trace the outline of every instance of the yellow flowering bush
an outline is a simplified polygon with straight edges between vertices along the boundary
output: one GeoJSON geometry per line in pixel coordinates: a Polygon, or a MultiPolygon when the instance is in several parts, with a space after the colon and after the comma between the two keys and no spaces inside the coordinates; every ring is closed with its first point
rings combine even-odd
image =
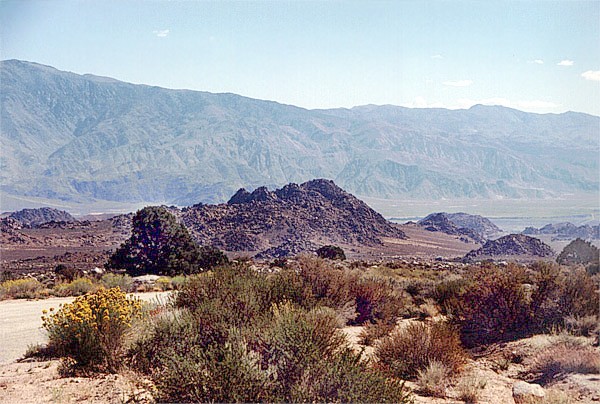
{"type": "Polygon", "coordinates": [[[118,369],[122,351],[124,338],[134,319],[141,316],[142,311],[139,299],[130,298],[118,288],[108,289],[101,288],[95,293],[78,297],[71,303],[63,305],[59,310],[52,314],[42,316],[43,326],[49,334],[49,346],[56,351],[59,355],[72,357],[78,366],[85,367],[105,366],[110,372],[118,369]]]}

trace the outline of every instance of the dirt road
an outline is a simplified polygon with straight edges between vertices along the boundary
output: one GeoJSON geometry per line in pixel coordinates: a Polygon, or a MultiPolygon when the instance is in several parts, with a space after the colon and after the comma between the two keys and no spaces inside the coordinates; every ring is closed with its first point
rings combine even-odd
{"type": "MultiPolygon", "coordinates": [[[[30,345],[41,343],[45,343],[47,339],[43,330],[41,318],[43,309],[48,309],[51,307],[58,308],[59,304],[63,304],[73,301],[73,297],[66,298],[52,298],[40,300],[14,300],[0,301],[0,364],[10,363],[21,357],[30,345]]],[[[147,293],[137,293],[136,296],[146,301],[164,301],[169,292],[151,292],[147,293]]]]}

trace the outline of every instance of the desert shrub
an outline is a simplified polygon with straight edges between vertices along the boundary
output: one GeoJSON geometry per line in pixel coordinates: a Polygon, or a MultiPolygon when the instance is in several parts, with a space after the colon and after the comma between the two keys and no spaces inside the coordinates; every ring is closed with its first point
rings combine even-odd
{"type": "Polygon", "coordinates": [[[312,365],[306,369],[300,382],[294,387],[290,399],[283,401],[296,402],[350,402],[405,403],[412,402],[411,395],[400,381],[396,379],[386,379],[382,373],[369,368],[359,355],[349,350],[345,350],[326,362],[322,361],[312,365]]]}
{"type": "Polygon", "coordinates": [[[80,277],[83,275],[81,271],[71,266],[67,266],[63,264],[59,264],[55,266],[54,271],[60,278],[68,282],[72,282],[75,278],[80,277]]]}
{"type": "Polygon", "coordinates": [[[597,350],[590,346],[566,341],[562,341],[547,348],[537,356],[530,367],[529,371],[537,375],[539,383],[546,383],[556,379],[573,373],[586,374],[600,374],[600,354],[597,350]]]}
{"type": "Polygon", "coordinates": [[[193,276],[184,284],[175,300],[175,308],[164,311],[154,317],[149,327],[132,346],[129,353],[132,365],[138,370],[150,375],[156,382],[160,400],[183,402],[240,402],[356,401],[407,402],[407,392],[400,383],[387,379],[383,373],[374,369],[349,347],[344,334],[338,328],[338,315],[332,308],[317,306],[308,309],[286,298],[308,293],[312,296],[312,289],[306,289],[299,274],[287,269],[275,274],[260,274],[243,264],[220,267],[213,271],[193,276]],[[292,280],[292,287],[287,289],[282,281],[292,280]]]}
{"type": "Polygon", "coordinates": [[[408,300],[403,290],[394,286],[393,280],[385,279],[364,278],[354,284],[353,291],[355,298],[357,316],[353,323],[356,324],[362,324],[366,322],[386,322],[389,324],[395,324],[396,320],[403,315],[408,304],[408,300]]]}
{"type": "Polygon", "coordinates": [[[14,280],[18,278],[17,277],[14,271],[8,270],[2,270],[0,273],[0,284],[10,280],[14,280]]]}
{"type": "Polygon", "coordinates": [[[318,257],[326,259],[339,260],[345,260],[346,258],[345,254],[342,248],[335,246],[331,245],[327,245],[319,248],[316,252],[318,257]]]}
{"type": "Polygon", "coordinates": [[[581,317],[573,316],[567,316],[564,321],[566,330],[572,334],[578,336],[584,336],[588,337],[599,330],[599,326],[598,317],[595,315],[590,315],[581,317]]]}
{"type": "Polygon", "coordinates": [[[175,301],[176,307],[187,308],[195,312],[218,316],[221,322],[233,325],[243,325],[260,317],[270,310],[269,289],[269,284],[266,277],[261,275],[244,264],[236,264],[217,268],[213,271],[189,277],[188,281],[184,284],[177,294],[175,301]]]}
{"type": "Polygon", "coordinates": [[[142,306],[138,300],[129,298],[118,288],[112,289],[101,289],[93,294],[88,294],[77,298],[71,303],[65,304],[57,312],[44,313],[43,320],[43,326],[48,334],[50,348],[62,356],[72,357],[78,366],[84,368],[104,367],[111,372],[119,368],[121,361],[122,347],[125,334],[134,318],[140,316],[142,306]]]}
{"type": "Polygon", "coordinates": [[[127,355],[133,368],[144,373],[151,374],[159,369],[170,355],[176,354],[183,356],[188,354],[194,346],[206,347],[201,342],[201,326],[196,317],[188,309],[168,309],[150,317],[142,332],[138,333],[139,337],[131,345],[127,355]]]}
{"type": "Polygon", "coordinates": [[[133,279],[129,275],[123,274],[106,273],[102,277],[100,281],[103,286],[108,289],[118,287],[124,292],[129,292],[133,291],[133,279]]]}
{"type": "Polygon", "coordinates": [[[507,268],[479,268],[470,273],[469,285],[461,296],[462,302],[456,309],[455,318],[459,323],[463,342],[468,346],[513,338],[527,333],[530,328],[531,315],[530,302],[522,285],[525,274],[524,269],[517,267],[507,268]]]}
{"type": "Polygon", "coordinates": [[[558,256],[556,260],[558,263],[567,265],[572,264],[585,264],[598,263],[600,260],[600,250],[589,242],[581,239],[582,238],[578,238],[567,245],[558,256]]]}
{"type": "Polygon", "coordinates": [[[63,283],[55,285],[53,292],[58,296],[80,296],[93,291],[97,290],[98,286],[89,278],[77,278],[72,281],[68,283],[63,283]]]}
{"type": "Polygon", "coordinates": [[[178,275],[171,278],[171,282],[173,289],[178,290],[183,286],[187,279],[186,277],[181,275],[178,275]]]}
{"type": "Polygon", "coordinates": [[[171,278],[163,276],[156,280],[155,285],[156,287],[162,291],[165,291],[173,289],[171,278]]]}
{"type": "Polygon", "coordinates": [[[344,306],[349,302],[354,301],[353,285],[357,282],[359,275],[343,269],[335,268],[329,263],[322,259],[308,256],[303,256],[298,258],[293,269],[297,271],[301,279],[303,292],[302,294],[306,300],[303,302],[298,302],[306,308],[311,308],[317,305],[327,306],[336,309],[344,306]]]}
{"type": "Polygon", "coordinates": [[[22,279],[8,280],[0,283],[0,299],[18,298],[26,298],[26,299],[38,297],[42,294],[45,288],[41,282],[33,278],[20,278],[22,279]]]}
{"type": "Polygon", "coordinates": [[[476,377],[472,375],[468,375],[461,378],[456,387],[458,399],[466,403],[471,404],[478,403],[480,395],[482,389],[484,389],[487,383],[485,379],[476,377]]]}
{"type": "Polygon", "coordinates": [[[451,315],[460,312],[464,305],[462,297],[466,290],[468,285],[468,280],[464,278],[460,278],[456,279],[448,279],[437,284],[433,296],[439,305],[442,314],[451,315]]]}
{"type": "Polygon", "coordinates": [[[378,340],[388,335],[395,328],[395,324],[391,324],[381,321],[373,323],[367,322],[363,329],[361,331],[359,335],[359,343],[363,345],[371,346],[378,340]]]}
{"type": "Polygon", "coordinates": [[[211,246],[203,246],[199,248],[198,265],[204,270],[215,268],[215,267],[229,263],[229,259],[227,257],[222,251],[215,247],[211,246]]]}
{"type": "Polygon", "coordinates": [[[582,317],[592,315],[598,315],[600,310],[600,297],[598,289],[598,283],[584,270],[579,268],[571,271],[564,281],[564,286],[558,302],[564,316],[572,315],[582,317]]]}
{"type": "Polygon", "coordinates": [[[445,322],[437,322],[430,324],[413,322],[402,329],[398,329],[380,341],[375,350],[375,355],[380,366],[395,376],[405,378],[413,378],[417,376],[418,372],[423,370],[433,361],[441,362],[453,373],[458,372],[466,359],[466,354],[461,345],[458,332],[452,326],[445,322]]]}
{"type": "Polygon", "coordinates": [[[446,393],[447,380],[450,372],[446,365],[438,361],[434,360],[429,363],[425,369],[418,371],[417,382],[420,392],[428,396],[441,397],[445,397],[446,393]]]}
{"type": "Polygon", "coordinates": [[[218,345],[211,345],[205,348],[195,346],[184,356],[179,353],[174,352],[165,359],[165,365],[160,371],[156,379],[160,400],[175,402],[255,402],[268,401],[273,396],[274,384],[272,373],[268,368],[265,372],[261,367],[260,357],[256,352],[249,350],[244,338],[233,332],[229,336],[226,343],[218,345]]]}
{"type": "Polygon", "coordinates": [[[316,304],[316,300],[312,292],[312,288],[307,288],[306,282],[302,278],[299,273],[292,269],[283,269],[274,274],[267,275],[269,285],[268,289],[269,293],[269,301],[276,303],[284,301],[290,301],[300,306],[307,308],[313,308],[316,304]]]}

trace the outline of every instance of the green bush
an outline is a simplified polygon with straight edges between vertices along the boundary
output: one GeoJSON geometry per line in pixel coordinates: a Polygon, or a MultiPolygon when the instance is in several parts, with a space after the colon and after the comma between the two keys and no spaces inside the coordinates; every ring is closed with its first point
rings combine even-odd
{"type": "Polygon", "coordinates": [[[459,334],[452,326],[445,322],[437,322],[430,324],[414,322],[393,332],[376,346],[375,353],[378,364],[384,369],[397,377],[413,379],[417,376],[419,371],[424,371],[432,361],[438,361],[447,367],[451,373],[458,372],[466,360],[466,354],[461,345],[459,334]]]}
{"type": "Polygon", "coordinates": [[[116,287],[120,288],[124,292],[133,292],[133,280],[130,276],[125,274],[120,274],[108,273],[103,275],[100,281],[105,288],[110,289],[116,287]]]}
{"type": "Polygon", "coordinates": [[[98,287],[91,279],[87,278],[75,278],[72,282],[59,284],[55,285],[54,289],[54,293],[58,296],[80,296],[98,289],[98,287]]]}

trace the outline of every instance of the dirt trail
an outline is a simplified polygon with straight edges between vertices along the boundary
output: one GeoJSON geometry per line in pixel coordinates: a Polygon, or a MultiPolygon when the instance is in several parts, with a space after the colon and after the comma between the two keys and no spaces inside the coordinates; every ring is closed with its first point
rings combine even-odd
{"type": "MultiPolygon", "coordinates": [[[[42,323],[41,318],[43,309],[56,308],[60,305],[73,301],[74,297],[68,297],[64,298],[52,298],[40,300],[12,300],[0,301],[0,364],[5,364],[13,362],[22,356],[30,345],[46,342],[47,338],[42,328],[42,323]]],[[[137,293],[134,295],[146,301],[164,301],[166,296],[171,292],[149,292],[147,293],[137,293]]]]}

